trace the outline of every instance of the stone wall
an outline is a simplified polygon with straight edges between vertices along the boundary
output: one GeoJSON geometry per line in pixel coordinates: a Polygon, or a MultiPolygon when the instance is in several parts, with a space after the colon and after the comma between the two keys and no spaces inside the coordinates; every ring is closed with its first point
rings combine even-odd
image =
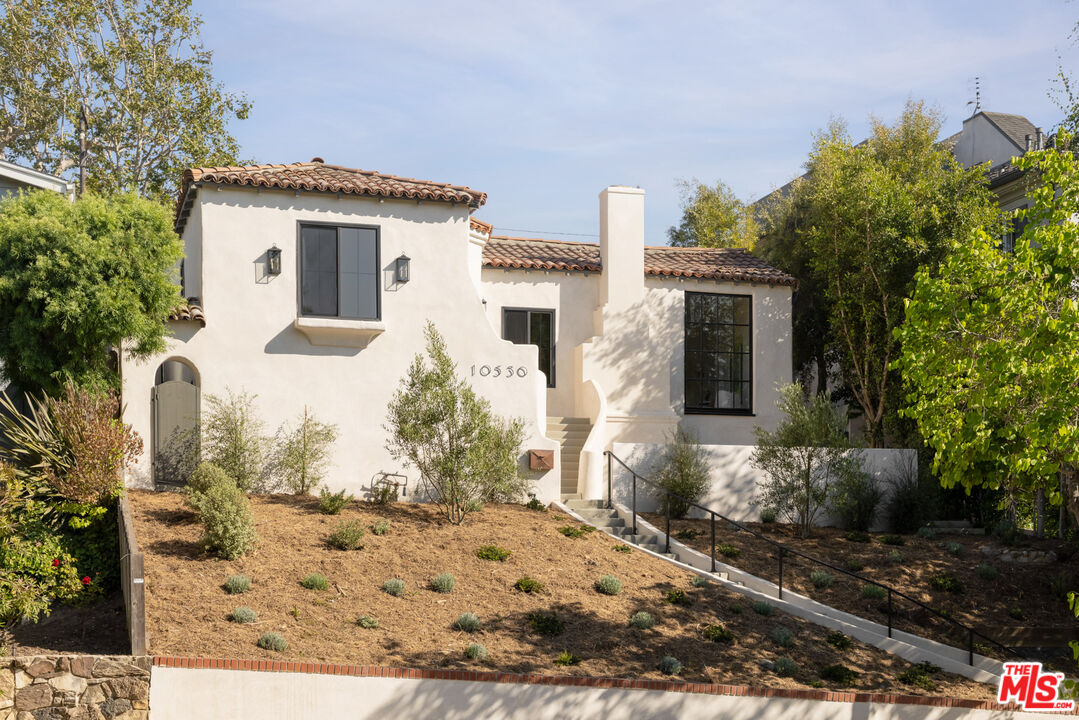
{"type": "Polygon", "coordinates": [[[30,656],[0,659],[0,720],[148,720],[151,658],[115,656],[30,656]]]}

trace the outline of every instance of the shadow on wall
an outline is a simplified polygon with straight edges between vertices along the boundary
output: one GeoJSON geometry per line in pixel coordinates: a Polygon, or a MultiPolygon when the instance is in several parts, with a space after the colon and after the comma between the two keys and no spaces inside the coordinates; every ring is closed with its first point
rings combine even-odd
{"type": "MultiPolygon", "coordinates": [[[[289,323],[265,344],[264,351],[268,354],[318,356],[329,356],[352,357],[360,353],[365,348],[337,346],[313,345],[306,336],[289,323]]],[[[378,342],[379,336],[372,338],[368,347],[378,342]]]]}

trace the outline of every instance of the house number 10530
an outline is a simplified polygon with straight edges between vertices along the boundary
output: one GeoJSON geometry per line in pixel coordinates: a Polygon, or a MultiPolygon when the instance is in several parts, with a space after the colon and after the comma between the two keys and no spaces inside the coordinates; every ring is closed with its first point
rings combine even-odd
{"type": "Polygon", "coordinates": [[[527,376],[529,370],[523,366],[504,365],[471,365],[471,372],[472,376],[478,375],[482,377],[502,377],[511,378],[515,376],[522,378],[527,376]]]}

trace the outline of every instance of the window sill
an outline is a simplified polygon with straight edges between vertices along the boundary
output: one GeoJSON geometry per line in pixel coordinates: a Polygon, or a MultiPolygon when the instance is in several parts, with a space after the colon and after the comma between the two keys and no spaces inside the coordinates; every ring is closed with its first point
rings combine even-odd
{"type": "Polygon", "coordinates": [[[684,415],[721,415],[732,416],[755,417],[755,413],[751,410],[729,409],[686,408],[682,411],[684,415]]]}
{"type": "Polygon", "coordinates": [[[296,317],[293,326],[306,336],[311,345],[364,348],[374,338],[386,330],[385,322],[378,320],[356,320],[322,317],[296,317]]]}

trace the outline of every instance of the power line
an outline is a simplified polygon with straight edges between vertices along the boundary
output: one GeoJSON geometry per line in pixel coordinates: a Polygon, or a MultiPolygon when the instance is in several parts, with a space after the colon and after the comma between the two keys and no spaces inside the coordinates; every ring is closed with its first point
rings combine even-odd
{"type": "Polygon", "coordinates": [[[498,229],[504,232],[518,232],[545,235],[559,235],[585,237],[599,237],[599,234],[591,234],[567,232],[545,231],[539,231],[522,229],[506,228],[499,227],[498,229]]]}

